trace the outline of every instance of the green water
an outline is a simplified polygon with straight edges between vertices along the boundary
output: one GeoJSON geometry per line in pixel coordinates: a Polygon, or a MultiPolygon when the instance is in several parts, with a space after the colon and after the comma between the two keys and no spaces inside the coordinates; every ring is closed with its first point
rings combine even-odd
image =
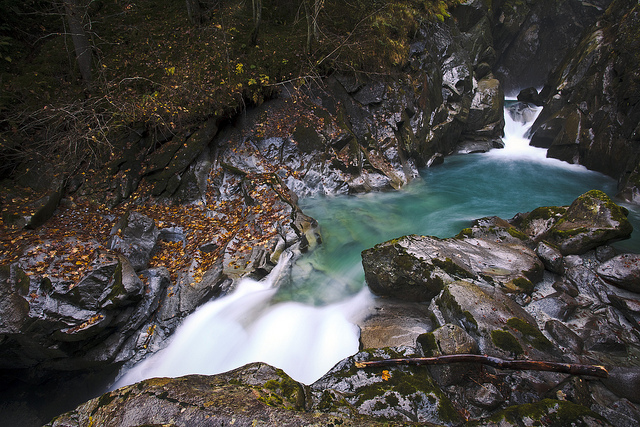
{"type": "MultiPolygon", "coordinates": [[[[520,212],[528,212],[540,206],[568,205],[577,197],[591,189],[599,189],[612,196],[616,193],[615,181],[604,175],[558,161],[544,158],[538,148],[525,154],[515,155],[507,150],[494,150],[490,153],[453,156],[446,158],[445,163],[422,171],[422,177],[399,191],[352,196],[314,197],[300,201],[304,212],[319,220],[324,244],[298,261],[291,284],[280,289],[278,300],[292,299],[312,304],[321,304],[337,301],[359,290],[364,284],[364,275],[361,265],[361,251],[383,241],[409,234],[433,235],[442,238],[453,237],[462,229],[469,226],[474,219],[493,215],[508,219],[520,212]]],[[[640,252],[640,239],[635,235],[631,240],[618,243],[617,247],[629,251],[640,252]]],[[[629,216],[636,229],[640,229],[640,216],[638,211],[631,211],[629,216]]]]}

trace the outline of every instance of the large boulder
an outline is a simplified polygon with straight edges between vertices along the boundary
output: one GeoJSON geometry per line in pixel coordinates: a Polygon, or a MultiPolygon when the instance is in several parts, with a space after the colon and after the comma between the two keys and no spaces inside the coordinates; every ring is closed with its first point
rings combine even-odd
{"type": "Polygon", "coordinates": [[[379,420],[370,416],[330,411],[328,399],[319,402],[311,395],[309,387],[295,381],[280,370],[262,363],[254,363],[227,373],[211,376],[192,375],[178,378],[156,378],[109,392],[79,406],[74,410],[54,418],[47,426],[54,427],[69,427],[91,425],[165,425],[214,426],[227,425],[250,426],[289,426],[332,425],[352,426],[367,425],[395,426],[407,425],[401,421],[379,420]]]}
{"type": "Polygon", "coordinates": [[[318,409],[334,414],[339,414],[347,411],[362,415],[402,422],[431,423],[450,426],[459,424],[463,419],[452,402],[430,375],[428,370],[417,367],[399,367],[388,370],[384,367],[372,369],[358,369],[353,366],[356,361],[417,356],[416,349],[412,347],[396,347],[363,351],[340,362],[322,378],[310,386],[316,400],[318,409]]]}
{"type": "Polygon", "coordinates": [[[493,241],[475,238],[461,239],[440,239],[433,237],[412,235],[379,244],[372,248],[362,252],[363,265],[366,279],[370,289],[377,294],[415,301],[428,301],[440,292],[446,284],[465,278],[489,280],[511,291],[532,291],[534,283],[542,278],[543,265],[533,251],[522,245],[497,243],[493,241]]]}
{"type": "Polygon", "coordinates": [[[631,235],[633,228],[627,218],[628,210],[614,203],[605,193],[593,189],[577,198],[566,211],[544,235],[544,240],[556,246],[563,255],[582,253],[613,240],[625,239],[631,235]]]}
{"type": "MultiPolygon", "coordinates": [[[[0,270],[2,289],[0,293],[0,305],[3,309],[0,354],[0,367],[17,369],[35,367],[44,371],[95,369],[109,369],[121,345],[146,319],[159,290],[145,293],[145,287],[126,258],[113,253],[98,253],[92,261],[86,273],[76,283],[67,281],[53,281],[46,277],[41,279],[29,277],[25,272],[34,266],[25,263],[6,266],[0,270]]],[[[50,271],[57,269],[66,261],[64,254],[50,259],[50,271]]]]}
{"type": "Polygon", "coordinates": [[[123,254],[128,258],[135,270],[141,270],[147,267],[158,238],[160,232],[152,219],[136,211],[132,211],[120,219],[113,228],[109,248],[123,254]]]}
{"type": "Polygon", "coordinates": [[[532,359],[551,360],[556,358],[553,345],[538,328],[535,319],[520,306],[499,289],[479,286],[467,281],[458,281],[448,285],[440,295],[434,299],[431,306],[442,324],[448,323],[460,326],[476,339],[481,353],[506,358],[510,358],[528,354],[532,359]]]}
{"type": "Polygon", "coordinates": [[[634,229],[627,218],[628,213],[627,209],[614,203],[603,191],[591,190],[576,198],[570,206],[561,206],[539,207],[528,213],[520,213],[509,220],[493,217],[484,218],[474,221],[473,226],[462,231],[457,237],[470,237],[503,242],[519,243],[534,248],[548,270],[558,273],[563,271],[562,256],[580,254],[604,245],[608,242],[628,238],[634,229]]]}

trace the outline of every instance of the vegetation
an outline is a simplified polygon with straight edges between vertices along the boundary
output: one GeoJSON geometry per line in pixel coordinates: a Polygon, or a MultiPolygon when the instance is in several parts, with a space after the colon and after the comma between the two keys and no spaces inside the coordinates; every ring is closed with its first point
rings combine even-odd
{"type": "Polygon", "coordinates": [[[104,162],[112,155],[112,143],[119,130],[141,123],[171,134],[213,116],[233,116],[240,109],[259,104],[274,94],[279,86],[290,82],[294,88],[337,70],[365,74],[391,73],[406,63],[410,41],[422,19],[443,19],[458,0],[353,0],[349,1],[271,0],[260,1],[232,0],[183,1],[173,0],[30,0],[22,2],[0,0],[0,13],[9,18],[0,27],[0,85],[0,155],[13,166],[0,172],[6,177],[25,159],[44,157],[76,168],[104,162]],[[93,58],[90,82],[82,75],[69,31],[69,2],[81,9],[85,33],[92,46],[93,58]],[[260,7],[259,22],[256,17],[256,4],[260,7]]]}

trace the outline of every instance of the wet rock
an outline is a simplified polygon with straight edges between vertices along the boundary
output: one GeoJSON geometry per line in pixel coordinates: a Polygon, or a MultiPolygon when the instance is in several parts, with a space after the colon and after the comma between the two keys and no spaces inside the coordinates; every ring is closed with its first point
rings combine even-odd
{"type": "Polygon", "coordinates": [[[579,305],[579,304],[574,298],[567,294],[562,292],[558,292],[547,296],[533,302],[529,305],[529,308],[541,311],[550,317],[565,321],[572,317],[579,305]]]}
{"type": "Polygon", "coordinates": [[[638,47],[639,6],[636,2],[625,0],[614,0],[594,26],[585,31],[579,44],[569,53],[552,74],[547,89],[547,103],[532,128],[532,144],[549,147],[548,156],[583,165],[590,169],[599,171],[620,180],[618,187],[622,196],[631,201],[635,200],[638,184],[636,179],[639,154],[637,146],[640,111],[637,103],[627,101],[638,96],[638,72],[640,60],[636,54],[638,47]],[[613,52],[623,52],[619,56],[613,52]]]}
{"type": "Polygon", "coordinates": [[[180,178],[183,172],[199,157],[216,135],[218,131],[218,118],[214,117],[208,121],[200,128],[183,140],[179,138],[172,142],[170,147],[162,157],[158,156],[148,168],[143,172],[147,181],[153,185],[152,194],[158,196],[165,194],[170,196],[177,190],[180,184],[180,178]],[[169,161],[165,166],[159,167],[170,157],[169,161]]]}
{"type": "Polygon", "coordinates": [[[420,335],[433,329],[434,325],[429,316],[428,307],[423,304],[385,299],[376,299],[370,315],[365,321],[360,324],[360,342],[364,349],[403,346],[416,346],[416,340],[420,335]]]}
{"type": "Polygon", "coordinates": [[[591,190],[576,199],[562,216],[549,230],[545,235],[545,241],[556,246],[563,255],[584,253],[611,240],[628,238],[633,229],[627,218],[627,210],[613,203],[609,197],[601,191],[591,190]]]}
{"type": "Polygon", "coordinates": [[[146,380],[138,384],[113,391],[91,400],[72,411],[55,418],[47,426],[78,426],[94,423],[105,425],[184,425],[215,426],[231,424],[244,426],[263,425],[302,426],[319,423],[325,425],[338,424],[348,426],[361,425],[366,419],[366,424],[379,425],[379,421],[369,418],[363,419],[305,411],[306,403],[306,387],[296,382],[281,371],[267,365],[256,363],[227,373],[214,376],[202,376],[194,375],[174,379],[166,378],[146,380]]]}
{"type": "Polygon", "coordinates": [[[565,293],[575,298],[579,295],[579,291],[577,287],[568,280],[561,279],[557,281],[552,285],[555,290],[565,293]]]}
{"type": "Polygon", "coordinates": [[[344,411],[353,411],[357,414],[401,422],[434,423],[448,425],[460,423],[461,418],[452,403],[431,377],[427,370],[416,367],[396,367],[368,369],[354,369],[354,361],[378,359],[415,355],[413,347],[395,347],[395,348],[361,352],[337,364],[332,370],[311,386],[316,402],[321,402],[313,407],[331,413],[344,413],[344,411]]]}
{"type": "Polygon", "coordinates": [[[628,298],[620,296],[613,294],[609,294],[608,298],[612,305],[620,310],[630,323],[636,328],[640,329],[640,299],[636,298],[628,298]]]}
{"type": "Polygon", "coordinates": [[[53,190],[37,201],[35,206],[32,207],[33,213],[26,223],[25,227],[29,229],[36,229],[42,225],[53,216],[60,203],[65,190],[64,183],[57,188],[53,190]]]}
{"type": "Polygon", "coordinates": [[[120,220],[114,228],[112,237],[109,246],[110,249],[118,251],[127,257],[136,271],[142,270],[146,268],[159,236],[160,232],[156,227],[155,222],[145,215],[132,211],[120,220]],[[121,235],[116,234],[120,231],[121,235]]]}
{"type": "Polygon", "coordinates": [[[554,273],[561,275],[564,270],[563,257],[560,251],[554,247],[544,242],[540,242],[536,248],[536,253],[543,262],[546,269],[554,273]]]}
{"type": "Polygon", "coordinates": [[[484,383],[482,384],[478,384],[467,390],[469,400],[476,405],[488,409],[494,409],[501,405],[504,401],[504,397],[498,388],[493,383],[484,383]]]}
{"type": "Polygon", "coordinates": [[[548,425],[569,425],[569,424],[586,426],[611,425],[609,422],[603,421],[602,417],[595,412],[586,407],[571,402],[549,399],[545,399],[538,402],[512,406],[493,415],[488,419],[479,421],[476,425],[481,426],[493,426],[498,425],[506,427],[514,427],[522,425],[523,420],[532,424],[532,425],[548,423],[548,425]]]}
{"type": "Polygon", "coordinates": [[[606,281],[616,286],[633,292],[640,293],[640,254],[621,254],[603,263],[598,267],[597,272],[600,277],[606,281]]]}
{"type": "Polygon", "coordinates": [[[382,83],[373,83],[365,86],[361,89],[354,95],[354,99],[363,105],[367,105],[378,104],[382,101],[386,91],[386,86],[382,83]]]}
{"type": "Polygon", "coordinates": [[[568,349],[575,354],[581,354],[584,347],[584,343],[583,339],[569,328],[563,323],[555,319],[545,322],[545,329],[554,340],[560,345],[568,349]]]}
{"type": "Polygon", "coordinates": [[[608,378],[601,380],[608,388],[610,390],[618,396],[629,400],[636,403],[640,403],[640,367],[613,367],[609,369],[609,374],[608,378]]]}
{"type": "Polygon", "coordinates": [[[532,316],[500,290],[496,288],[481,287],[465,281],[460,281],[447,285],[442,294],[433,300],[432,306],[446,322],[456,324],[465,329],[477,342],[481,353],[506,358],[513,357],[527,353],[533,358],[539,357],[551,360],[555,358],[553,346],[538,328],[536,323],[532,316]]]}
{"type": "Polygon", "coordinates": [[[506,0],[492,5],[493,39],[498,59],[494,67],[498,77],[504,82],[507,95],[514,96],[524,87],[532,86],[539,88],[545,84],[549,74],[563,59],[570,49],[577,45],[584,30],[590,26],[605,11],[611,0],[600,0],[589,3],[563,3],[559,4],[536,1],[522,1],[506,0]]]}
{"type": "Polygon", "coordinates": [[[522,102],[508,102],[506,107],[507,112],[510,116],[513,121],[524,124],[532,122],[535,118],[537,114],[537,109],[528,103],[522,102]]]}
{"type": "Polygon", "coordinates": [[[478,81],[476,90],[469,109],[469,114],[466,126],[465,132],[473,132],[478,136],[498,137],[502,136],[504,124],[503,111],[503,105],[504,95],[499,81],[491,76],[478,81]]]}
{"type": "MultiPolygon", "coordinates": [[[[446,324],[431,332],[423,334],[418,337],[417,342],[423,353],[427,357],[456,354],[477,354],[479,351],[477,341],[462,328],[455,324],[446,324]]],[[[476,366],[469,364],[457,364],[448,366],[429,366],[428,368],[432,376],[440,386],[449,386],[455,384],[460,383],[469,370],[474,369],[476,366]]]]}
{"type": "Polygon", "coordinates": [[[525,103],[532,104],[538,106],[543,106],[543,99],[539,94],[536,88],[530,87],[520,91],[517,96],[518,101],[525,103]]]}
{"type": "Polygon", "coordinates": [[[479,140],[463,141],[458,144],[455,151],[458,155],[459,154],[484,153],[497,148],[504,148],[504,144],[501,140],[497,139],[489,139],[485,140],[479,140]]]}
{"type": "Polygon", "coordinates": [[[586,323],[583,328],[582,333],[585,349],[610,354],[626,354],[628,345],[623,338],[623,328],[618,325],[613,324],[602,319],[595,318],[586,323]]]}
{"type": "Polygon", "coordinates": [[[611,246],[607,245],[602,245],[604,246],[598,246],[595,250],[596,259],[600,262],[604,262],[609,260],[615,256],[616,256],[616,249],[611,246]]]}
{"type": "Polygon", "coordinates": [[[439,239],[432,237],[413,235],[379,244],[373,248],[363,251],[362,255],[365,277],[370,288],[374,293],[410,300],[427,301],[437,294],[446,284],[462,278],[486,277],[513,292],[532,292],[534,282],[541,280],[542,263],[532,251],[524,246],[504,245],[481,239],[439,239]]]}

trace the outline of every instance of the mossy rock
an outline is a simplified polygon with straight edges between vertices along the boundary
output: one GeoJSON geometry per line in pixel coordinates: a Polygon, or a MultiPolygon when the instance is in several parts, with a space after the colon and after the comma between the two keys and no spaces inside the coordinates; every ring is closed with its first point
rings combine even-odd
{"type": "Polygon", "coordinates": [[[544,240],[558,247],[562,255],[580,254],[613,240],[624,239],[631,235],[633,228],[627,218],[628,212],[625,208],[614,203],[604,192],[597,190],[591,190],[576,199],[562,216],[544,236],[544,240]]]}
{"type": "Polygon", "coordinates": [[[470,423],[467,425],[475,427],[499,425],[504,426],[512,426],[529,425],[577,426],[611,425],[599,415],[584,406],[576,404],[572,402],[549,399],[545,399],[538,402],[512,406],[505,409],[485,420],[470,423]]]}

